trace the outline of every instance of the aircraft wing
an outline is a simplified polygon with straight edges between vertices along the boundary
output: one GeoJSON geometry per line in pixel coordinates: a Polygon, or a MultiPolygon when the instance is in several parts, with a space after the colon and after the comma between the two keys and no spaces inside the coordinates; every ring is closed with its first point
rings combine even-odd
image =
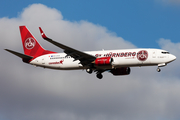
{"type": "Polygon", "coordinates": [[[42,38],[51,43],[57,46],[58,47],[59,47],[64,50],[64,52],[68,55],[66,56],[70,56],[74,58],[74,61],[79,60],[82,65],[88,65],[96,59],[96,57],[92,55],[85,53],[75,49],[62,44],[55,41],[54,41],[46,36],[41,28],[42,27],[39,27],[41,34],[42,38]]]}

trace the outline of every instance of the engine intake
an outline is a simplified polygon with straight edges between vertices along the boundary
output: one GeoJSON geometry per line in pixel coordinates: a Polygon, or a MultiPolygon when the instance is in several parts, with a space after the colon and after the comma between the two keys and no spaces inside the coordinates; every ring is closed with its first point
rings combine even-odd
{"type": "Polygon", "coordinates": [[[110,71],[113,75],[129,75],[131,70],[130,69],[129,67],[123,67],[119,68],[113,69],[110,71]]]}
{"type": "Polygon", "coordinates": [[[102,58],[97,58],[94,62],[96,66],[102,66],[107,65],[111,65],[113,61],[113,58],[109,57],[100,57],[102,58]]]}

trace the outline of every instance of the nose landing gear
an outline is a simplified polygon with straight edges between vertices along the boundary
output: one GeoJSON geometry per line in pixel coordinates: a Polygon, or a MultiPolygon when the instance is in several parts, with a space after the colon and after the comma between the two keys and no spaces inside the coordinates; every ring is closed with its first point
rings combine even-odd
{"type": "Polygon", "coordinates": [[[157,72],[160,72],[162,70],[158,67],[163,67],[167,65],[167,63],[161,63],[159,64],[158,65],[157,72]]]}
{"type": "Polygon", "coordinates": [[[158,72],[162,71],[161,70],[158,66],[157,71],[158,72]]]}

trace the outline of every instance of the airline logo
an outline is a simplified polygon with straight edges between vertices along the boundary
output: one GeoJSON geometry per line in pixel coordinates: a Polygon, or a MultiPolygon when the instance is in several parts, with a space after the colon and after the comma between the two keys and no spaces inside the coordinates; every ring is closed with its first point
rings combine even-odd
{"type": "Polygon", "coordinates": [[[58,62],[50,62],[49,65],[54,64],[63,64],[64,60],[62,60],[58,62]]]}
{"type": "Polygon", "coordinates": [[[148,52],[144,50],[142,50],[138,52],[137,55],[137,59],[141,61],[145,61],[148,57],[148,52]]]}
{"type": "Polygon", "coordinates": [[[25,41],[24,45],[27,49],[31,49],[34,48],[34,47],[36,43],[36,42],[31,36],[29,39],[28,37],[25,41]]]}

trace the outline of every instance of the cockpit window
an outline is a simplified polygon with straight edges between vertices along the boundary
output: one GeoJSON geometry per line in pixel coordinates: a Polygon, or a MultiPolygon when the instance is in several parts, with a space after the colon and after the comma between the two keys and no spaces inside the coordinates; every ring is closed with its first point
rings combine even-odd
{"type": "Polygon", "coordinates": [[[169,54],[169,52],[160,52],[163,54],[169,54]]]}

